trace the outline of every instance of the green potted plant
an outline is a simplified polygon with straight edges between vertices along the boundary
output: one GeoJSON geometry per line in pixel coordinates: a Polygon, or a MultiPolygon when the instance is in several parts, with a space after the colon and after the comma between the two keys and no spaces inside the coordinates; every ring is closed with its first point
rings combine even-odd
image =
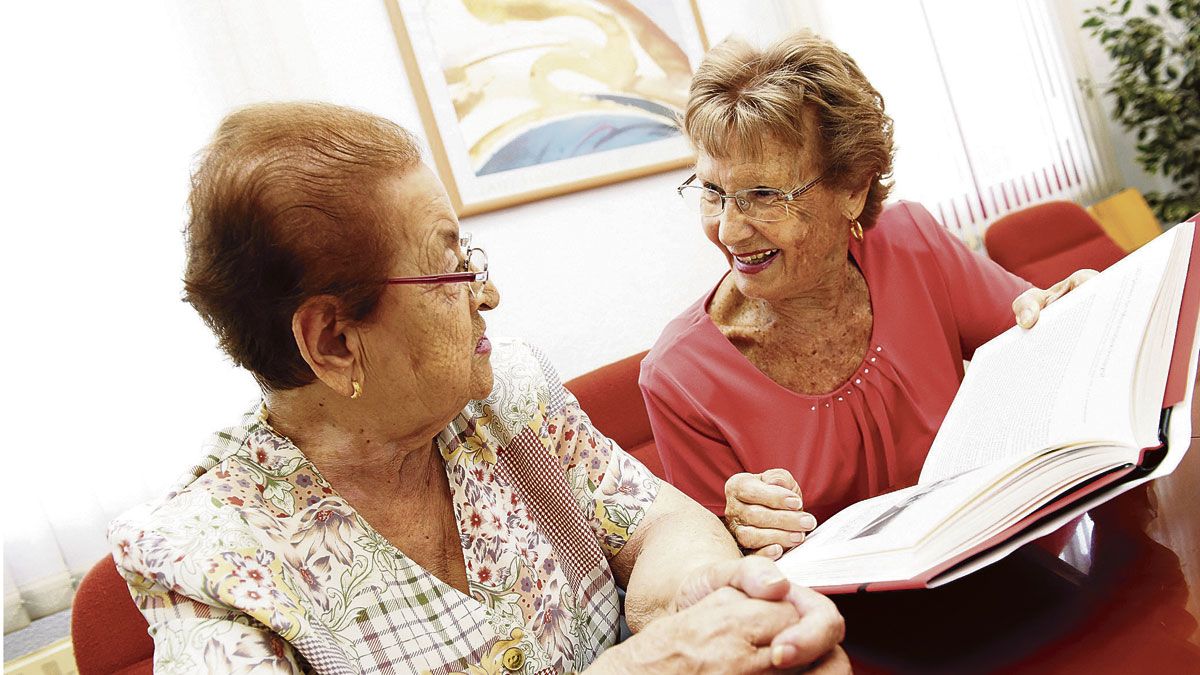
{"type": "Polygon", "coordinates": [[[1144,196],[1165,224],[1180,222],[1200,210],[1200,0],[1169,0],[1164,4],[1146,3],[1144,16],[1131,13],[1132,0],[1111,0],[1107,5],[1088,9],[1082,27],[1091,31],[1115,64],[1104,93],[1113,96],[1115,117],[1122,125],[1136,134],[1139,163],[1149,172],[1164,175],[1175,183],[1175,189],[1168,192],[1151,192],[1144,196]]]}

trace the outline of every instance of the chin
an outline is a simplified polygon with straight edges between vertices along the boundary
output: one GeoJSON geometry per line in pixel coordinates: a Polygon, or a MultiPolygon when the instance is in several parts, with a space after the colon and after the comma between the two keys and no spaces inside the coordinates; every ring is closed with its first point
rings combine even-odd
{"type": "Polygon", "coordinates": [[[740,294],[748,298],[770,302],[780,295],[777,284],[767,282],[755,276],[746,275],[734,270],[734,284],[740,294]]]}
{"type": "Polygon", "coordinates": [[[494,377],[492,368],[489,359],[483,363],[478,365],[472,373],[471,379],[470,396],[472,400],[478,400],[485,399],[491,392],[494,386],[494,377]]]}

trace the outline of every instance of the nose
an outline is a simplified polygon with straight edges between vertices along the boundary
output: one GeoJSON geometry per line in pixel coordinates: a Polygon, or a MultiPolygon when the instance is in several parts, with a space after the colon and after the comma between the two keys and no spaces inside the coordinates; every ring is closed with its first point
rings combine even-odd
{"type": "Polygon", "coordinates": [[[735,248],[737,244],[745,241],[753,236],[755,231],[749,220],[732,198],[726,200],[725,207],[719,218],[718,230],[717,234],[721,244],[729,248],[735,248]]]}
{"type": "Polygon", "coordinates": [[[492,280],[490,279],[485,283],[481,293],[475,297],[478,311],[486,311],[494,309],[500,304],[500,295],[498,289],[492,280]]]}

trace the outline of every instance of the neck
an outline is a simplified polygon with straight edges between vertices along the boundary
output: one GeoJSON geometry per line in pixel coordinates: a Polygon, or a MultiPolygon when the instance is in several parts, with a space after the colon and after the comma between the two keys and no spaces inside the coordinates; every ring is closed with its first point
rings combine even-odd
{"type": "Polygon", "coordinates": [[[792,296],[772,301],[746,298],[746,301],[759,305],[757,313],[762,319],[762,326],[789,332],[810,332],[817,326],[828,325],[847,309],[849,297],[858,273],[848,256],[827,274],[821,275],[819,283],[792,296]]]}
{"type": "MultiPolygon", "coordinates": [[[[433,443],[435,437],[453,418],[431,422],[404,418],[404,414],[393,410],[389,413],[374,411],[366,401],[356,401],[334,394],[318,383],[297,389],[264,394],[269,424],[279,433],[288,437],[321,472],[323,476],[345,496],[361,492],[370,493],[429,475],[433,469],[441,470],[440,459],[433,443]]],[[[416,480],[414,484],[421,485],[428,481],[416,480]]]]}

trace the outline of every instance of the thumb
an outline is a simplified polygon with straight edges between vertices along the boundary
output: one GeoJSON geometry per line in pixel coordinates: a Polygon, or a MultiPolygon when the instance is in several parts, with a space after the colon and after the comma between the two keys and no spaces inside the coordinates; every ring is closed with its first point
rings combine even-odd
{"type": "Polygon", "coordinates": [[[726,586],[738,589],[750,597],[765,600],[780,600],[786,597],[790,589],[790,584],[772,561],[762,556],[749,556],[744,558],[719,562],[702,568],[682,583],[676,597],[676,608],[681,609],[696,603],[715,590],[726,586]]]}

